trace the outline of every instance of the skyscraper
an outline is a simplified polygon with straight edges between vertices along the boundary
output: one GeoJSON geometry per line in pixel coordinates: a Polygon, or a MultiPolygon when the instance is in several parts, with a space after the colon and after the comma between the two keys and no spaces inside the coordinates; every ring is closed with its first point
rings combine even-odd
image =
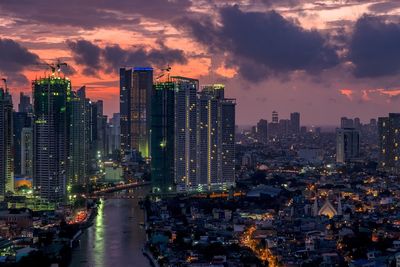
{"type": "Polygon", "coordinates": [[[296,112],[290,114],[290,132],[293,134],[299,134],[300,132],[300,113],[296,112]]]}
{"type": "Polygon", "coordinates": [[[13,107],[12,100],[11,96],[7,90],[0,88],[0,198],[4,198],[6,192],[10,191],[14,191],[14,187],[13,160],[12,152],[13,148],[13,118],[12,111],[13,107]]]}
{"type": "Polygon", "coordinates": [[[30,97],[22,92],[20,94],[20,101],[18,107],[18,112],[31,113],[32,111],[32,105],[30,101],[30,97]]]}
{"type": "Polygon", "coordinates": [[[361,123],[360,118],[356,117],[355,119],[354,117],[353,125],[355,129],[360,130],[361,128],[361,123]]]}
{"type": "Polygon", "coordinates": [[[400,113],[389,113],[389,117],[382,117],[378,118],[379,146],[380,144],[379,164],[379,168],[383,170],[398,174],[400,171],[400,113]]]}
{"type": "Polygon", "coordinates": [[[20,175],[21,173],[21,148],[22,134],[22,130],[27,127],[31,127],[31,114],[26,112],[13,112],[13,120],[14,152],[14,171],[16,175],[20,175]]]}
{"type": "Polygon", "coordinates": [[[360,144],[359,131],[352,128],[342,128],[336,130],[336,162],[341,163],[345,163],[350,160],[355,159],[359,157],[360,149],[360,144]]]}
{"type": "Polygon", "coordinates": [[[272,120],[270,124],[269,122],[268,128],[270,137],[271,136],[278,136],[280,134],[279,119],[278,113],[277,111],[273,111],[272,114],[272,120]]]}
{"type": "MultiPolygon", "coordinates": [[[[175,123],[175,84],[172,82],[155,83],[152,98],[151,139],[151,167],[152,189],[153,193],[165,193],[175,191],[174,173],[175,137],[174,139],[175,123]]],[[[121,117],[121,128],[123,120],[121,117]]]]}
{"type": "Polygon", "coordinates": [[[96,107],[95,111],[96,111],[95,117],[96,121],[96,128],[97,126],[96,132],[97,134],[95,144],[96,152],[96,156],[100,156],[100,158],[102,158],[108,155],[107,148],[107,117],[103,112],[103,103],[102,99],[97,101],[93,103],[96,107]]]}
{"type": "Polygon", "coordinates": [[[197,172],[197,134],[196,130],[197,126],[197,91],[199,87],[199,83],[198,80],[182,77],[175,76],[171,78],[175,86],[175,119],[174,123],[175,129],[175,142],[174,146],[175,158],[175,179],[177,190],[184,191],[192,185],[196,184],[197,172]]]}
{"type": "Polygon", "coordinates": [[[224,85],[218,84],[205,86],[201,92],[197,94],[198,80],[175,76],[169,82],[157,83],[152,96],[152,112],[151,143],[153,192],[162,192],[200,190],[214,190],[227,189],[235,183],[235,100],[224,98],[224,85]]]}
{"type": "Polygon", "coordinates": [[[23,128],[21,132],[21,172],[20,174],[24,176],[31,177],[33,176],[33,135],[32,128],[30,127],[28,128],[23,128]]]}
{"type": "Polygon", "coordinates": [[[151,106],[151,99],[153,83],[153,69],[148,67],[138,67],[134,68],[120,68],[120,105],[121,127],[121,149],[124,151],[128,151],[134,149],[140,153],[144,157],[149,157],[150,130],[151,106]]]}
{"type": "Polygon", "coordinates": [[[258,141],[264,144],[267,144],[268,142],[268,121],[263,119],[261,119],[257,124],[257,135],[258,141]]]}
{"type": "MultiPolygon", "coordinates": [[[[221,100],[221,118],[220,116],[221,124],[220,128],[221,136],[221,147],[220,162],[221,166],[220,175],[217,181],[217,189],[226,189],[235,184],[235,112],[236,100],[225,98],[221,100]]],[[[213,186],[213,184],[210,185],[213,186]]]]}
{"type": "Polygon", "coordinates": [[[234,137],[235,127],[235,99],[226,99],[224,95],[224,85],[220,84],[209,85],[204,86],[202,92],[199,93],[198,104],[198,123],[197,127],[198,137],[198,178],[196,184],[191,184],[192,189],[204,190],[225,189],[234,184],[235,180],[235,171],[234,173],[235,161],[234,157],[235,149],[234,137]]]}
{"type": "Polygon", "coordinates": [[[85,90],[84,86],[77,92],[71,92],[70,99],[67,105],[67,112],[69,124],[68,131],[68,165],[67,176],[68,178],[67,185],[82,185],[88,183],[88,162],[90,153],[89,140],[90,136],[89,129],[89,115],[87,112],[85,90]]]}
{"type": "Polygon", "coordinates": [[[353,128],[354,126],[353,119],[345,117],[342,117],[341,120],[341,128],[353,128]]]}
{"type": "Polygon", "coordinates": [[[61,201],[65,197],[66,189],[67,155],[68,151],[68,139],[67,141],[68,129],[67,103],[71,99],[71,84],[70,79],[51,76],[33,81],[34,114],[33,133],[33,175],[34,189],[38,192],[41,197],[50,201],[61,201]]]}
{"type": "Polygon", "coordinates": [[[120,114],[118,113],[114,113],[112,118],[110,120],[108,126],[108,135],[107,133],[108,139],[108,154],[113,154],[115,151],[120,149],[120,114]]]}
{"type": "Polygon", "coordinates": [[[274,110],[273,112],[272,110],[272,123],[278,123],[279,121],[279,117],[278,112],[274,110]]]}

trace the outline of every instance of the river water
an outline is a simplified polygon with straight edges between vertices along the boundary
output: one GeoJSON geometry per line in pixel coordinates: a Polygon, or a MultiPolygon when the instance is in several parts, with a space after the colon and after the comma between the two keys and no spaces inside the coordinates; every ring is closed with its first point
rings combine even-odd
{"type": "Polygon", "coordinates": [[[84,234],[80,237],[80,245],[73,250],[70,267],[113,267],[138,266],[142,267],[151,266],[148,260],[142,253],[142,248],[145,242],[145,231],[139,224],[144,221],[144,214],[138,203],[140,197],[144,197],[148,191],[147,188],[138,188],[130,190],[134,193],[135,199],[108,199],[102,202],[98,209],[98,213],[93,222],[93,226],[85,230],[84,234]]]}

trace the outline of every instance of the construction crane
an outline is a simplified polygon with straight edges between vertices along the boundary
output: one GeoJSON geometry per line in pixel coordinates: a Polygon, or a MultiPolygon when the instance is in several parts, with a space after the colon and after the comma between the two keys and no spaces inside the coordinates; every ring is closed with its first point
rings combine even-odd
{"type": "Polygon", "coordinates": [[[166,68],[163,68],[161,69],[162,73],[156,77],[156,81],[158,82],[160,78],[164,77],[167,73],[167,81],[171,80],[170,79],[170,75],[171,67],[170,68],[169,63],[166,68]]]}
{"type": "Polygon", "coordinates": [[[50,75],[54,76],[58,76],[61,71],[61,67],[64,66],[68,66],[66,62],[62,62],[58,59],[57,61],[53,63],[50,63],[44,62],[36,64],[42,66],[46,66],[51,69],[52,74],[50,75]]]}
{"type": "Polygon", "coordinates": [[[2,80],[4,84],[5,88],[3,88],[7,91],[5,92],[8,92],[7,79],[6,78],[2,78],[2,80]]]}

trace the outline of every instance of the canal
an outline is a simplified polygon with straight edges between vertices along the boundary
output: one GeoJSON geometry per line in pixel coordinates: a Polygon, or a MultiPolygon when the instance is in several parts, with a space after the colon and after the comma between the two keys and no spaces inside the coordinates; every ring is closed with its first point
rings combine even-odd
{"type": "Polygon", "coordinates": [[[142,248],[145,242],[145,231],[139,223],[144,222],[144,214],[138,203],[140,197],[144,197],[148,191],[147,187],[141,188],[131,189],[129,193],[134,193],[135,199],[110,199],[103,201],[99,207],[97,215],[93,222],[93,226],[85,230],[84,234],[80,237],[80,245],[73,250],[70,267],[108,267],[131,266],[150,266],[149,260],[142,254],[142,248]]]}

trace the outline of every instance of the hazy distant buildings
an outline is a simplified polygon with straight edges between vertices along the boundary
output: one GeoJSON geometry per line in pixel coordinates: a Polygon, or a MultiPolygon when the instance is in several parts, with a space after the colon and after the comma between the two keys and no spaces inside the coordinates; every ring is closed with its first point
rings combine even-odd
{"type": "Polygon", "coordinates": [[[272,123],[278,123],[279,121],[279,116],[277,111],[272,111],[272,123]]]}
{"type": "Polygon", "coordinates": [[[14,188],[13,157],[12,153],[13,147],[13,116],[12,111],[13,107],[12,100],[11,96],[7,90],[0,88],[0,198],[3,198],[6,192],[10,191],[13,192],[14,188]]]}
{"type": "Polygon", "coordinates": [[[353,119],[345,117],[343,117],[342,116],[341,121],[340,127],[343,128],[353,128],[354,126],[354,124],[353,119]]]}
{"type": "Polygon", "coordinates": [[[287,119],[280,119],[279,122],[278,127],[278,131],[277,135],[280,136],[284,136],[289,134],[290,132],[291,125],[291,121],[287,119]]]}
{"type": "Polygon", "coordinates": [[[341,128],[336,130],[336,162],[341,163],[345,163],[351,160],[355,159],[359,157],[360,149],[360,138],[359,131],[353,128],[341,128]]]}
{"type": "Polygon", "coordinates": [[[264,144],[267,144],[268,142],[268,121],[263,119],[261,119],[257,124],[257,137],[258,141],[264,144]]]}
{"type": "Polygon", "coordinates": [[[299,134],[300,132],[300,113],[296,112],[290,114],[290,132],[293,134],[299,134]]]}
{"type": "Polygon", "coordinates": [[[68,78],[52,77],[47,77],[33,81],[34,116],[33,131],[33,175],[34,189],[41,197],[50,201],[60,201],[64,199],[66,191],[66,182],[68,154],[68,127],[67,102],[71,95],[71,83],[68,78]]]}
{"type": "Polygon", "coordinates": [[[151,103],[151,99],[153,83],[153,68],[144,67],[146,68],[137,67],[135,68],[120,68],[120,91],[121,145],[121,150],[127,152],[133,149],[139,152],[142,157],[149,157],[150,133],[151,103]]]}
{"type": "Polygon", "coordinates": [[[114,113],[112,118],[110,120],[108,126],[108,131],[107,135],[108,139],[108,154],[110,155],[114,153],[116,151],[120,149],[120,114],[118,113],[114,113]]]}
{"type": "Polygon", "coordinates": [[[272,119],[268,126],[269,136],[278,136],[279,134],[279,119],[278,112],[276,111],[272,111],[272,119]]]}
{"type": "Polygon", "coordinates": [[[389,113],[389,117],[382,117],[378,118],[378,122],[379,144],[380,148],[379,167],[384,170],[395,173],[400,173],[400,113],[389,113]]]}

